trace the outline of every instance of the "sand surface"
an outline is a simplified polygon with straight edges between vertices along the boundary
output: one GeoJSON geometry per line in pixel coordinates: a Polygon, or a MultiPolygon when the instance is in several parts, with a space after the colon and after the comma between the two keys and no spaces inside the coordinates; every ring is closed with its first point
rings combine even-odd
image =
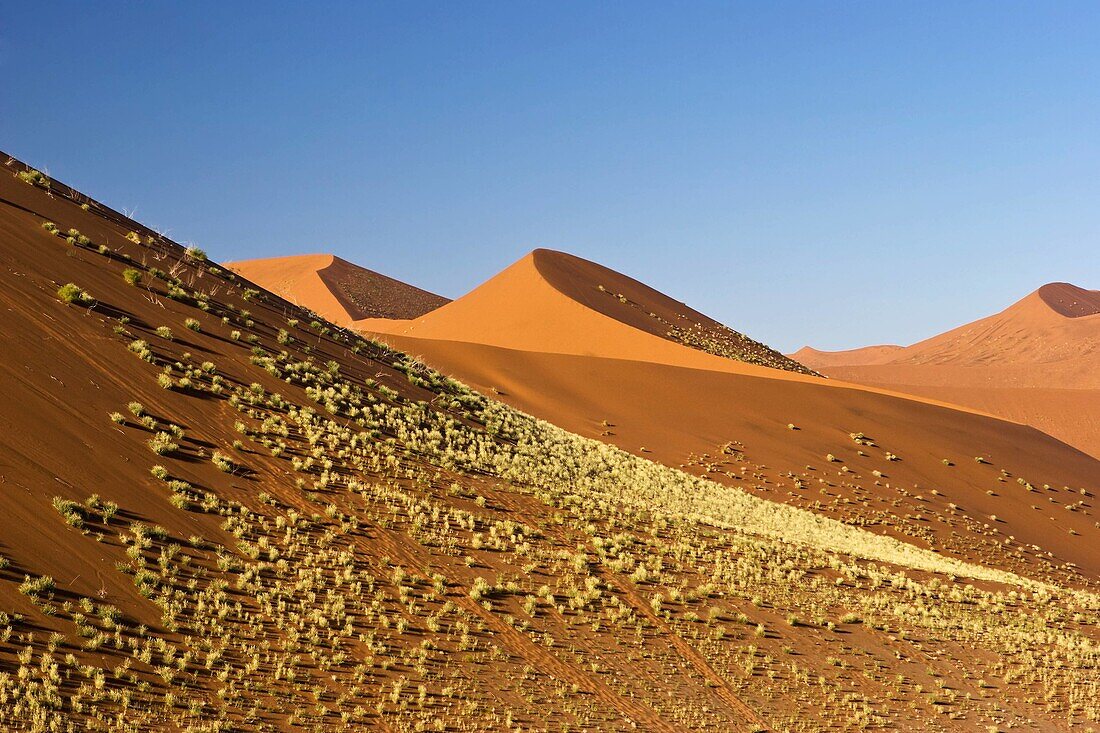
{"type": "Polygon", "coordinates": [[[462,298],[410,322],[368,320],[356,321],[356,328],[416,337],[474,341],[515,349],[613,357],[747,373],[761,373],[765,365],[798,377],[805,369],[775,351],[740,334],[641,283],[589,261],[560,252],[542,249],[533,251],[462,298]],[[736,354],[738,358],[728,358],[720,354],[736,354]]]}

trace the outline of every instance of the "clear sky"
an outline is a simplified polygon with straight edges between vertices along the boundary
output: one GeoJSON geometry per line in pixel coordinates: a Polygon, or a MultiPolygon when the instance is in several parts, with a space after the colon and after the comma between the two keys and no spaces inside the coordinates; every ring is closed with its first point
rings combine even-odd
{"type": "Polygon", "coordinates": [[[215,3],[5,2],[0,17],[0,147],[184,242],[193,242],[222,260],[325,251],[455,298],[536,246],[566,250],[623,271],[773,346],[841,348],[883,342],[909,343],[1002,308],[1045,282],[1061,279],[1100,289],[1100,4],[1093,2],[568,3],[215,3]]]}

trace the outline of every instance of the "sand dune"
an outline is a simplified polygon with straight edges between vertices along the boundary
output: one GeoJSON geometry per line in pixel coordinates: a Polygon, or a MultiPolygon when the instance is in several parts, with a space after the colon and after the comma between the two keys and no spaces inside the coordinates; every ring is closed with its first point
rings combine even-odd
{"type": "Polygon", "coordinates": [[[897,345],[877,345],[848,350],[832,351],[821,351],[810,346],[806,346],[791,354],[791,358],[808,365],[817,370],[822,370],[832,367],[856,364],[863,365],[887,363],[905,348],[897,345]]]}
{"type": "Polygon", "coordinates": [[[305,255],[249,260],[227,263],[229,268],[262,287],[278,294],[294,303],[305,305],[333,323],[345,326],[354,321],[366,318],[399,319],[415,318],[448,303],[448,299],[354,264],[330,254],[305,255]]]}
{"type": "MultiPolygon", "coordinates": [[[[492,395],[582,434],[535,421],[312,315],[63,185],[0,176],[0,296],[6,339],[0,364],[0,605],[1,727],[6,730],[116,727],[131,730],[430,729],[447,719],[477,731],[506,727],[612,730],[779,730],[815,711],[812,725],[833,730],[865,729],[872,701],[878,726],[897,730],[990,728],[1012,719],[1042,730],[1079,730],[1100,713],[1086,690],[1096,668],[1096,625],[1082,601],[1100,571],[1094,507],[1100,462],[1031,428],[917,399],[707,353],[630,318],[649,311],[670,322],[681,306],[575,258],[522,266],[438,312],[465,341],[386,334],[386,338],[492,395]],[[66,302],[67,282],[90,297],[66,302]]],[[[395,330],[439,327],[428,318],[369,322],[395,330]]],[[[288,266],[284,292],[324,296],[325,288],[298,289],[288,266]]],[[[330,266],[317,259],[296,272],[323,272],[330,266]]]]}
{"type": "Polygon", "coordinates": [[[1100,456],[1100,291],[1088,290],[1065,283],[1051,283],[1040,288],[1003,311],[907,347],[870,347],[838,352],[823,352],[807,347],[792,356],[838,379],[880,386],[962,404],[1033,425],[1096,456],[1100,456]]]}
{"type": "MultiPolygon", "coordinates": [[[[682,315],[700,322],[705,318],[665,295],[599,265],[562,253],[537,249],[456,301],[413,320],[363,319],[353,325],[525,411],[583,435],[596,437],[668,465],[703,471],[732,444],[748,475],[717,476],[773,500],[819,506],[820,495],[795,486],[824,486],[830,500],[818,509],[945,552],[997,554],[997,541],[956,541],[961,527],[954,521],[939,522],[930,528],[899,520],[900,505],[915,513],[949,514],[962,506],[972,522],[996,515],[1005,532],[1053,554],[1055,566],[1066,563],[1100,572],[1099,550],[1068,533],[1093,531],[1091,518],[1051,516],[1057,523],[1034,522],[1037,511],[1017,497],[1005,502],[995,490],[1006,476],[1051,486],[1052,492],[1094,484],[1100,474],[1097,461],[1031,428],[990,417],[977,405],[970,411],[953,403],[958,396],[917,395],[761,366],[708,353],[668,338],[656,324],[682,315]],[[878,449],[861,456],[850,434],[874,435],[878,449]],[[1030,461],[1036,445],[1063,455],[1057,464],[1030,461]],[[846,468],[840,472],[822,457],[837,456],[846,468]],[[978,455],[997,463],[997,470],[973,460],[978,455]],[[874,498],[869,506],[859,500],[864,491],[874,498]]],[[[1001,557],[997,562],[1019,562],[1019,557],[1001,557]]]]}
{"type": "Polygon", "coordinates": [[[1100,314],[1089,305],[1100,299],[1100,293],[1060,282],[1043,286],[1000,313],[960,327],[910,346],[890,360],[890,364],[935,364],[956,366],[1029,365],[1042,368],[1036,370],[1036,385],[1052,386],[1047,377],[1051,369],[1058,370],[1060,387],[1100,388],[1100,314]]]}
{"type": "Polygon", "coordinates": [[[356,328],[416,337],[471,341],[509,348],[611,357],[755,373],[763,366],[793,374],[810,372],[801,365],[637,281],[578,257],[549,250],[535,250],[463,297],[408,323],[365,320],[356,322],[356,328]]]}
{"type": "MultiPolygon", "coordinates": [[[[1094,459],[1032,428],[991,417],[992,397],[968,408],[957,406],[964,394],[911,394],[902,389],[853,384],[721,357],[668,338],[660,324],[682,316],[702,324],[704,317],[665,295],[596,264],[560,253],[538,249],[459,299],[414,320],[362,319],[354,325],[485,392],[574,432],[611,442],[626,450],[687,470],[718,473],[714,477],[774,500],[812,507],[939,550],[1004,563],[1029,562],[1014,555],[1002,557],[996,538],[1002,531],[1043,550],[1056,568],[1065,563],[1100,573],[1100,550],[1077,538],[1095,530],[1092,518],[1067,512],[1036,523],[1049,510],[1032,508],[1023,497],[1003,498],[998,490],[1010,477],[1063,493],[1070,504],[1076,490],[1096,483],[1100,468],[1094,459]],[[724,449],[740,456],[736,472],[713,468],[724,449]],[[875,437],[876,451],[862,450],[849,436],[862,433],[875,437]],[[929,512],[941,519],[929,527],[907,520],[929,512]],[[1036,453],[1058,452],[1058,462],[1032,461],[1036,453]],[[990,516],[998,517],[992,535],[988,530],[990,516]],[[838,457],[837,465],[824,460],[826,454],[838,457]],[[997,465],[975,462],[978,455],[997,465]]],[[[897,348],[879,349],[878,358],[889,357],[897,348]]]]}
{"type": "Polygon", "coordinates": [[[908,526],[901,515],[950,515],[953,504],[983,525],[995,514],[999,531],[1054,553],[1055,563],[1071,562],[1094,573],[1100,571],[1100,546],[1069,534],[1069,530],[1093,535],[1095,518],[1048,509],[1032,510],[1015,483],[1017,478],[1051,486],[1060,503],[1073,503],[1078,488],[1095,486],[1100,470],[1098,462],[1031,428],[922,401],[822,383],[800,383],[734,373],[629,360],[503,349],[480,344],[389,336],[397,347],[497,398],[576,433],[609,441],[624,449],[678,467],[705,473],[707,466],[723,460],[723,446],[736,446],[738,479],[719,474],[710,476],[777,501],[812,506],[824,498],[826,512],[853,521],[870,521],[876,530],[975,559],[993,548],[967,549],[953,540],[960,527],[953,522],[908,526]],[[851,433],[872,435],[878,448],[861,456],[851,433]],[[1052,452],[1062,456],[1057,467],[1037,457],[1052,452]],[[994,465],[976,463],[975,456],[988,457],[994,465]],[[827,482],[827,496],[821,497],[819,479],[827,482]],[[836,465],[825,461],[828,453],[838,457],[836,465]],[[794,476],[810,489],[796,489],[794,476]],[[854,503],[871,497],[870,507],[854,503]],[[1002,468],[1012,483],[1002,483],[1002,468]],[[887,451],[902,460],[887,460],[887,451]]]}

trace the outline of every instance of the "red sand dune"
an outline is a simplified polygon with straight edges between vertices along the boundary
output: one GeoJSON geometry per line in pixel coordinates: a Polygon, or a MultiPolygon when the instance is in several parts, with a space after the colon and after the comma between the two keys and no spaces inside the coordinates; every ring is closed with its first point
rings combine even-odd
{"type": "Polygon", "coordinates": [[[1003,311],[907,347],[870,347],[840,352],[823,352],[806,347],[792,356],[839,379],[885,387],[961,404],[1033,425],[1096,456],[1100,456],[1100,292],[1063,283],[1047,284],[1003,311]]]}
{"type": "Polygon", "coordinates": [[[415,318],[448,303],[448,299],[346,261],[330,254],[306,255],[258,259],[227,263],[228,267],[244,277],[294,303],[306,305],[320,315],[338,325],[345,326],[356,320],[367,318],[402,319],[415,318]]]}

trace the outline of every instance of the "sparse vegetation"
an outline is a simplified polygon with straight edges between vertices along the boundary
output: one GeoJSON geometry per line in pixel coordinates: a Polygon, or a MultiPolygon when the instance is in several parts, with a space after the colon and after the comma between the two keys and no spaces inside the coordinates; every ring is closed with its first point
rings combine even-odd
{"type": "Polygon", "coordinates": [[[161,431],[147,441],[149,448],[155,453],[162,456],[171,454],[175,452],[179,449],[179,445],[173,442],[169,433],[161,431]]]}
{"type": "Polygon", "coordinates": [[[232,461],[229,457],[222,453],[215,451],[212,456],[212,461],[219,470],[230,474],[234,469],[234,465],[232,461]]]}
{"type": "Polygon", "coordinates": [[[17,174],[19,179],[29,184],[34,185],[47,190],[51,188],[51,183],[48,177],[39,171],[32,169],[28,169],[17,174]]]}
{"type": "Polygon", "coordinates": [[[73,283],[66,283],[57,290],[57,295],[58,299],[67,304],[90,305],[94,303],[94,299],[88,293],[78,286],[73,283]]]}

